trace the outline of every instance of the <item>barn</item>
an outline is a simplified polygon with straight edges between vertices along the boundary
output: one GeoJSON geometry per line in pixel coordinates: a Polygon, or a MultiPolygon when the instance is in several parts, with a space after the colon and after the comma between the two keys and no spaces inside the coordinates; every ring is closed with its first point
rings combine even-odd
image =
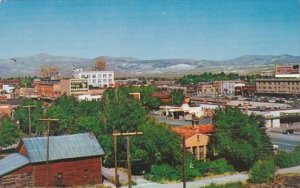
{"type": "Polygon", "coordinates": [[[80,133],[82,134],[77,134],[58,136],[49,136],[49,153],[47,157],[47,137],[38,137],[24,138],[22,139],[18,148],[18,152],[9,155],[1,160],[0,161],[0,187],[66,187],[87,185],[100,184],[102,183],[102,175],[101,171],[102,163],[102,159],[104,152],[101,146],[93,133],[80,133]],[[49,159],[47,164],[47,159],[49,159]]]}

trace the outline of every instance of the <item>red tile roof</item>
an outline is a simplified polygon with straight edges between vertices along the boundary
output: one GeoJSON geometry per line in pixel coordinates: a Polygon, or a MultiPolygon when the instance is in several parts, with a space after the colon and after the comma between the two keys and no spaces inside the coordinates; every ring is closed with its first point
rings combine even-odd
{"type": "Polygon", "coordinates": [[[170,98],[170,94],[162,92],[154,92],[151,96],[160,98],[161,99],[166,99],[170,98]]]}
{"type": "Polygon", "coordinates": [[[206,124],[208,125],[200,125],[194,126],[194,127],[189,125],[189,126],[174,127],[170,128],[177,133],[182,136],[185,136],[187,138],[192,136],[196,134],[211,134],[215,132],[215,128],[214,125],[210,124],[206,124]]]}

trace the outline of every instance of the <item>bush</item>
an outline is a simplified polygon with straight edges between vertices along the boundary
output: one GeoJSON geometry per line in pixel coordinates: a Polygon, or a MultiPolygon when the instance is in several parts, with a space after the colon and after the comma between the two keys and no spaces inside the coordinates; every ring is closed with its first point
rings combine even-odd
{"type": "Polygon", "coordinates": [[[221,158],[215,161],[206,161],[208,162],[199,161],[195,162],[195,167],[198,171],[200,175],[200,176],[204,176],[208,173],[215,174],[222,174],[228,172],[233,172],[234,170],[233,166],[228,163],[224,158],[221,158]]]}
{"type": "Polygon", "coordinates": [[[249,177],[249,181],[253,183],[266,183],[272,181],[275,175],[275,173],[276,167],[274,161],[269,159],[270,160],[263,160],[257,161],[254,165],[250,170],[249,177]]]}
{"type": "Polygon", "coordinates": [[[231,183],[218,185],[213,183],[209,185],[204,187],[205,188],[243,188],[245,187],[242,182],[239,182],[235,183],[231,183]]]}
{"type": "Polygon", "coordinates": [[[150,172],[144,177],[147,179],[151,181],[154,181],[159,182],[165,180],[172,181],[176,181],[181,179],[181,177],[179,171],[175,168],[169,165],[165,164],[160,164],[162,165],[153,165],[150,170],[150,172]]]}
{"type": "Polygon", "coordinates": [[[228,172],[233,172],[234,170],[233,166],[229,164],[228,163],[224,158],[222,158],[212,162],[210,166],[209,172],[215,174],[222,174],[228,172]]]}
{"type": "Polygon", "coordinates": [[[279,151],[275,158],[275,162],[278,167],[283,168],[291,167],[296,166],[300,164],[300,151],[297,147],[294,152],[279,151]]]}

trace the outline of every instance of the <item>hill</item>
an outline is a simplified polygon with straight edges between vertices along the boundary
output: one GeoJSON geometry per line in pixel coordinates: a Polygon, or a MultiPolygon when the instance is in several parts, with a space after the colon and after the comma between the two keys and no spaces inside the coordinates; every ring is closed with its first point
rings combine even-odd
{"type": "Polygon", "coordinates": [[[207,60],[185,59],[168,59],[146,60],[141,60],[130,57],[113,57],[103,56],[91,59],[70,57],[56,56],[45,54],[39,54],[27,57],[14,57],[7,59],[0,59],[0,77],[24,76],[27,75],[38,75],[40,68],[44,65],[54,65],[59,67],[63,76],[70,76],[73,68],[78,68],[91,69],[98,58],[106,59],[107,65],[107,69],[116,71],[117,76],[179,76],[185,74],[193,74],[205,72],[221,72],[219,71],[230,72],[247,73],[262,70],[269,70],[278,65],[283,65],[300,64],[300,56],[284,55],[277,55],[279,56],[271,55],[266,56],[260,55],[248,55],[229,60],[219,61],[207,60]]]}

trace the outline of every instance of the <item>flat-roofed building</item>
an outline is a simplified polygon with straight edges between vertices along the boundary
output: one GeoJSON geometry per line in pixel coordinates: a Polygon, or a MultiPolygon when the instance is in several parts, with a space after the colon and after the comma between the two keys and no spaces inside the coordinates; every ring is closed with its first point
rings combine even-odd
{"type": "Polygon", "coordinates": [[[109,87],[114,87],[115,83],[114,78],[114,71],[84,71],[81,69],[75,69],[73,73],[73,77],[79,79],[86,79],[88,80],[88,84],[94,87],[102,87],[100,88],[109,87]]]}
{"type": "Polygon", "coordinates": [[[256,85],[257,93],[262,94],[282,94],[295,95],[299,95],[300,93],[300,79],[257,79],[256,81],[256,85]]]}

